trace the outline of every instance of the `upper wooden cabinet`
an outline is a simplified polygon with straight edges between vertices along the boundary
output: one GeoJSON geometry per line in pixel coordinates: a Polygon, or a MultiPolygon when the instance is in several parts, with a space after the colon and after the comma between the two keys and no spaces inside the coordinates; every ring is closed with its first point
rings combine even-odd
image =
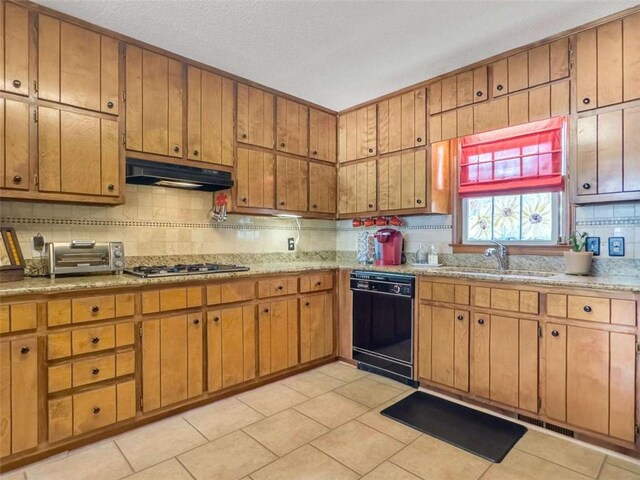
{"type": "Polygon", "coordinates": [[[148,153],[178,157],[183,157],[183,92],[184,88],[183,65],[179,62],[159,54],[127,44],[126,54],[126,149],[148,153]]]}
{"type": "Polygon", "coordinates": [[[117,115],[119,111],[119,45],[117,40],[78,26],[44,15],[40,15],[38,30],[38,98],[91,110],[100,111],[117,115]]]}
{"type": "Polygon", "coordinates": [[[487,66],[481,66],[454,76],[446,78],[429,86],[429,109],[431,115],[487,100],[487,66]]]}
{"type": "Polygon", "coordinates": [[[378,103],[378,127],[379,131],[378,148],[379,154],[387,153],[420,146],[426,144],[426,91],[424,87],[383,101],[378,103]]]}
{"type": "Polygon", "coordinates": [[[234,158],[234,86],[232,80],[192,66],[188,66],[187,73],[187,93],[188,97],[187,112],[187,142],[188,148],[187,157],[191,160],[200,161],[232,166],[234,158]]]}
{"type": "Polygon", "coordinates": [[[269,153],[243,148],[237,148],[237,154],[236,177],[237,206],[244,207],[264,208],[273,209],[275,206],[275,162],[274,155],[269,153]]]}
{"type": "Polygon", "coordinates": [[[277,150],[302,156],[307,156],[308,152],[309,124],[309,108],[297,102],[280,97],[277,97],[277,108],[276,113],[277,135],[276,146],[277,150]]]}
{"type": "Polygon", "coordinates": [[[339,170],[338,195],[338,214],[346,214],[372,212],[376,212],[376,160],[372,160],[355,164],[341,166],[339,170]]]}
{"type": "Polygon", "coordinates": [[[249,86],[242,84],[237,84],[237,141],[266,148],[274,148],[274,95],[265,91],[249,86]]]}
{"type": "Polygon", "coordinates": [[[29,94],[30,82],[29,70],[30,50],[29,32],[30,30],[29,11],[13,3],[2,1],[0,7],[0,89],[8,92],[26,96],[29,94]]]}
{"type": "Polygon", "coordinates": [[[306,211],[308,206],[308,161],[300,159],[278,155],[276,162],[276,176],[277,180],[276,191],[276,208],[280,210],[301,211],[306,211]]]}
{"type": "Polygon", "coordinates": [[[120,190],[120,163],[118,125],[115,120],[45,107],[38,107],[38,187],[40,192],[53,192],[65,194],[80,194],[118,197],[120,190]]]}
{"type": "Polygon", "coordinates": [[[337,146],[337,133],[336,124],[337,120],[336,116],[310,107],[309,112],[309,158],[336,163],[337,146]]]}
{"type": "Polygon", "coordinates": [[[6,99],[0,99],[0,187],[8,189],[28,190],[30,186],[30,129],[31,123],[30,108],[27,103],[6,99]]]}
{"type": "Polygon", "coordinates": [[[640,28],[640,14],[636,14],[580,33],[576,37],[576,78],[577,106],[578,112],[632,100],[640,98],[640,28]]]}
{"type": "Polygon", "coordinates": [[[380,158],[378,164],[378,205],[380,210],[394,210],[423,208],[427,207],[426,189],[427,165],[426,150],[421,150],[417,152],[411,152],[380,158]]]}
{"type": "Polygon", "coordinates": [[[313,162],[309,162],[309,211],[321,213],[336,213],[337,172],[335,167],[330,165],[325,165],[313,162]]]}
{"type": "Polygon", "coordinates": [[[340,162],[344,162],[349,161],[376,156],[376,140],[377,136],[376,129],[376,105],[369,105],[339,116],[339,146],[338,157],[340,162]]]}

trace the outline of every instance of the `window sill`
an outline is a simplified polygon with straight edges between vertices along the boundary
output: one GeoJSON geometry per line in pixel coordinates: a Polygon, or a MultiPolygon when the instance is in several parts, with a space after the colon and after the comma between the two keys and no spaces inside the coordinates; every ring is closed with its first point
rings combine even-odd
{"type": "MultiPolygon", "coordinates": [[[[508,254],[513,255],[531,255],[554,256],[560,256],[569,249],[569,245],[542,245],[538,246],[530,245],[506,245],[508,250],[508,254]]],[[[451,244],[454,253],[481,254],[488,248],[489,248],[493,245],[459,244],[451,244]]]]}

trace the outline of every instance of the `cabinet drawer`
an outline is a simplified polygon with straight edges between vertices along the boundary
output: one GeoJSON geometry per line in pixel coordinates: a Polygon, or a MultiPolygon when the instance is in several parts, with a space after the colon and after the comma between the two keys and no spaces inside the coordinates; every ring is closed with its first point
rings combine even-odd
{"type": "Polygon", "coordinates": [[[238,281],[221,284],[207,286],[206,290],[207,298],[207,305],[214,305],[239,302],[255,299],[256,295],[255,288],[255,281],[238,281]]]}
{"type": "Polygon", "coordinates": [[[469,305],[470,297],[470,287],[467,285],[456,285],[448,283],[431,282],[429,281],[421,280],[419,286],[419,294],[420,300],[434,301],[448,303],[454,303],[464,305],[469,305]]]}
{"type": "Polygon", "coordinates": [[[55,300],[47,302],[47,322],[48,326],[56,326],[74,323],[80,323],[103,320],[114,318],[130,316],[134,315],[134,294],[121,294],[117,295],[107,295],[55,300]]]}
{"type": "Polygon", "coordinates": [[[333,288],[333,273],[320,273],[316,274],[305,275],[300,277],[300,292],[303,293],[319,291],[324,290],[328,290],[333,288]]]}
{"type": "Polygon", "coordinates": [[[134,331],[132,322],[119,323],[121,324],[78,329],[70,332],[66,332],[48,335],[47,344],[47,358],[51,360],[88,353],[101,351],[127,345],[132,345],[134,342],[134,331]]]}
{"type": "Polygon", "coordinates": [[[51,393],[98,382],[134,373],[135,365],[135,350],[125,352],[121,352],[114,355],[103,356],[95,358],[85,359],[59,365],[50,366],[48,369],[48,391],[51,393]]]}
{"type": "Polygon", "coordinates": [[[538,292],[526,291],[485,287],[474,287],[474,305],[479,307],[516,312],[528,313],[535,314],[539,313],[539,296],[538,292]]]}
{"type": "Polygon", "coordinates": [[[35,329],[37,325],[37,312],[36,303],[32,302],[30,303],[21,303],[0,305],[0,333],[3,333],[35,329]]]}
{"type": "Polygon", "coordinates": [[[190,287],[188,288],[174,288],[159,290],[148,291],[142,293],[142,313],[145,314],[176,310],[190,308],[194,308],[202,305],[202,287],[190,287]]]}
{"type": "Polygon", "coordinates": [[[260,298],[275,297],[285,295],[293,294],[297,293],[297,277],[282,277],[276,279],[258,281],[258,297],[260,298]]]}
{"type": "Polygon", "coordinates": [[[98,382],[109,379],[115,378],[115,355],[109,355],[111,356],[83,360],[74,362],[72,366],[72,386],[76,387],[98,382]]]}
{"type": "Polygon", "coordinates": [[[550,316],[605,323],[635,326],[637,322],[637,305],[635,300],[615,299],[603,297],[555,294],[547,294],[547,314],[550,316]]]}
{"type": "Polygon", "coordinates": [[[73,434],[77,435],[101,428],[116,422],[116,386],[110,386],[77,394],[73,396],[73,434]]]}

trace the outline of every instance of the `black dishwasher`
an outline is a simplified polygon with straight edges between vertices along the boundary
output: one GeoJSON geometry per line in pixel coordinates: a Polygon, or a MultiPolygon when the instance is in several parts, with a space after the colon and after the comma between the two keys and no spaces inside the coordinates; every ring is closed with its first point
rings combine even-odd
{"type": "Polygon", "coordinates": [[[413,378],[413,322],[415,279],[413,275],[364,271],[355,271],[351,274],[350,287],[353,293],[353,358],[361,369],[371,371],[397,380],[413,386],[417,385],[413,378]]]}

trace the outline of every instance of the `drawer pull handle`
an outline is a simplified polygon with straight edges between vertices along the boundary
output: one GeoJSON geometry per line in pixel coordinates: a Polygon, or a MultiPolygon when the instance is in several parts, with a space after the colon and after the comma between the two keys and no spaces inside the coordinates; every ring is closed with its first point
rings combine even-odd
{"type": "Polygon", "coordinates": [[[457,320],[461,321],[464,320],[464,316],[462,315],[458,315],[457,318],[457,320]]]}
{"type": "Polygon", "coordinates": [[[247,138],[247,134],[246,133],[242,133],[241,136],[241,138],[245,139],[247,138]]]}
{"type": "Polygon", "coordinates": [[[311,304],[307,301],[307,303],[306,301],[304,305],[307,307],[311,304]]]}
{"type": "Polygon", "coordinates": [[[269,313],[269,308],[266,308],[263,310],[265,314],[268,313],[269,313]]]}
{"type": "Polygon", "coordinates": [[[477,323],[480,325],[483,325],[485,323],[484,319],[478,319],[477,323]]]}
{"type": "Polygon", "coordinates": [[[194,325],[199,325],[200,321],[199,319],[194,319],[193,322],[194,325]]]}
{"type": "Polygon", "coordinates": [[[312,153],[313,155],[317,155],[318,153],[315,149],[312,153]]]}
{"type": "Polygon", "coordinates": [[[282,206],[284,206],[285,205],[285,201],[281,201],[278,203],[282,206]]]}
{"type": "Polygon", "coordinates": [[[91,339],[91,343],[94,344],[98,344],[100,340],[99,337],[94,337],[91,339]]]}
{"type": "Polygon", "coordinates": [[[244,204],[245,203],[247,202],[247,197],[242,197],[241,200],[244,204]]]}
{"type": "Polygon", "coordinates": [[[24,355],[30,352],[30,347],[26,346],[22,346],[20,349],[20,353],[24,355]]]}
{"type": "Polygon", "coordinates": [[[551,334],[553,337],[557,337],[559,336],[559,332],[556,330],[552,330],[551,334]]]}
{"type": "Polygon", "coordinates": [[[584,311],[588,313],[592,312],[592,307],[588,306],[590,305],[585,305],[583,308],[584,311]]]}
{"type": "Polygon", "coordinates": [[[96,313],[99,312],[100,309],[99,306],[95,305],[91,307],[91,311],[92,313],[96,313]]]}
{"type": "Polygon", "coordinates": [[[100,369],[98,368],[93,368],[92,371],[92,375],[98,375],[100,373],[100,369]]]}
{"type": "Polygon", "coordinates": [[[282,285],[278,285],[277,288],[277,290],[283,290],[283,286],[282,285]]]}
{"type": "Polygon", "coordinates": [[[199,151],[197,150],[193,150],[193,154],[194,156],[198,156],[199,155],[199,151]]]}
{"type": "Polygon", "coordinates": [[[114,103],[110,101],[107,103],[107,107],[110,109],[112,109],[114,107],[114,103]]]}
{"type": "Polygon", "coordinates": [[[180,147],[176,145],[173,147],[173,151],[177,153],[178,151],[179,153],[180,147]]]}
{"type": "Polygon", "coordinates": [[[219,320],[219,316],[218,318],[217,316],[213,318],[214,323],[215,322],[218,322],[219,320]]]}
{"type": "Polygon", "coordinates": [[[322,284],[322,282],[321,281],[317,281],[315,284],[315,286],[321,286],[322,284]]]}
{"type": "Polygon", "coordinates": [[[368,206],[368,208],[373,208],[373,204],[371,203],[369,203],[368,206]]]}
{"type": "Polygon", "coordinates": [[[101,410],[101,408],[96,406],[92,410],[93,414],[99,414],[101,410]]]}

